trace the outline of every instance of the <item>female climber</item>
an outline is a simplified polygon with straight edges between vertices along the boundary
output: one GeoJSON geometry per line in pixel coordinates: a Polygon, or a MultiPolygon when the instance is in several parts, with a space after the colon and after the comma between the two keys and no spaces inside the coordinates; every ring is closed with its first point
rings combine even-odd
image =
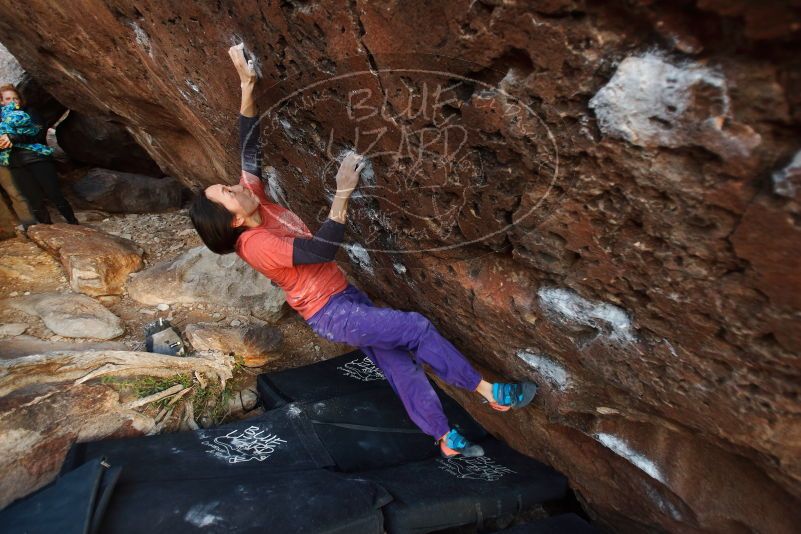
{"type": "Polygon", "coordinates": [[[362,156],[351,153],[344,158],[336,176],[337,189],[328,218],[313,236],[299,217],[289,210],[267,199],[261,180],[261,155],[258,120],[253,94],[257,77],[244,55],[243,45],[229,48],[229,54],[240,78],[241,104],[239,120],[242,172],[239,185],[215,184],[200,192],[191,205],[190,216],[199,235],[208,248],[219,254],[235,252],[254,268],[272,280],[285,291],[288,303],[306,320],[315,333],[328,339],[360,348],[384,374],[414,423],[438,442],[443,456],[482,456],[484,450],[450,427],[439,400],[420,364],[428,364],[434,373],[449,384],[479,393],[497,411],[525,407],[534,397],[537,387],[532,383],[490,383],[484,380],[460,352],[438,332],[428,319],[419,313],[374,306],[366,294],[348,282],[335,260],[335,255],[344,238],[347,204],[366,162],[362,156]]]}

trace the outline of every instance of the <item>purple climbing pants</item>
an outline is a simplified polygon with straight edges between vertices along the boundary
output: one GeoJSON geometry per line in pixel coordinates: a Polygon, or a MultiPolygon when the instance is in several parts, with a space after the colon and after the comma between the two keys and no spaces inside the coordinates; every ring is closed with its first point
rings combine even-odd
{"type": "Polygon", "coordinates": [[[450,428],[439,399],[430,384],[421,365],[426,363],[435,374],[447,383],[471,391],[475,390],[481,380],[481,376],[455,347],[441,335],[425,316],[416,312],[409,312],[374,306],[367,295],[351,283],[344,290],[332,296],[326,304],[307,321],[315,333],[327,339],[357,347],[383,372],[391,386],[400,398],[412,421],[426,433],[439,440],[450,428]]]}

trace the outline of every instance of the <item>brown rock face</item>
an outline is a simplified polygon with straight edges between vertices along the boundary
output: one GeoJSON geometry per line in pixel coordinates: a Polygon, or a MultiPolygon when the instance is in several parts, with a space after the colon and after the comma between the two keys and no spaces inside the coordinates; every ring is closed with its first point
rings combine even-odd
{"type": "Polygon", "coordinates": [[[801,122],[800,13],[792,2],[601,2],[387,1],[253,2],[230,8],[224,3],[85,0],[80,9],[56,10],[45,0],[11,1],[16,17],[0,17],[0,40],[57,99],[91,115],[112,108],[163,170],[190,185],[237,181],[239,160],[234,133],[239,90],[224,48],[243,39],[264,78],[259,99],[270,195],[298,213],[311,226],[326,216],[338,155],[353,146],[373,161],[351,203],[347,269],[364,289],[394,306],[424,312],[490,377],[531,378],[543,385],[538,402],[521,413],[489,414],[467,397],[462,398],[484,423],[515,446],[562,469],[595,517],[618,531],[791,532],[801,523],[801,323],[799,319],[801,214],[793,165],[801,122]]]}
{"type": "Polygon", "coordinates": [[[52,225],[35,225],[29,229],[28,236],[41,247],[60,259],[63,266],[68,275],[72,289],[90,296],[121,295],[129,274],[139,270],[143,265],[142,257],[143,251],[132,241],[108,234],[86,227],[59,223],[52,225]]]}

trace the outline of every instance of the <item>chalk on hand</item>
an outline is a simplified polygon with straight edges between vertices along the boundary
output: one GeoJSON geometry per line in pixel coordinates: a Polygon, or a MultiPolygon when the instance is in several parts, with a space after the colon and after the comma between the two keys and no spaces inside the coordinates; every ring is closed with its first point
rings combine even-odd
{"type": "MultiPolygon", "coordinates": [[[[375,177],[371,161],[367,156],[362,156],[362,160],[359,164],[362,178],[367,185],[375,185],[374,183],[375,177]]],[[[340,151],[337,156],[337,161],[341,163],[348,154],[353,153],[359,155],[361,155],[352,148],[348,148],[340,151]]]]}
{"type": "Polygon", "coordinates": [[[235,45],[235,47],[241,50],[245,61],[250,72],[256,75],[257,78],[262,78],[262,75],[259,63],[255,58],[253,54],[245,47],[244,40],[235,45]]]}

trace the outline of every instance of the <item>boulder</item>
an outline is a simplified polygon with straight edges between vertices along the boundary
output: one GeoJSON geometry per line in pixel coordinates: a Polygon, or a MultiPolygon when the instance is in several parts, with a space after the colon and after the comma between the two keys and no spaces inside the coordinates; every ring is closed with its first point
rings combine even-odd
{"type": "Polygon", "coordinates": [[[159,167],[131,135],[119,117],[111,117],[87,114],[72,110],[56,127],[56,133],[58,144],[70,158],[83,164],[151,176],[161,176],[162,172],[159,167]]]}
{"type": "Polygon", "coordinates": [[[259,399],[255,384],[250,387],[246,387],[235,392],[233,394],[229,400],[227,408],[229,416],[237,417],[241,417],[247,414],[250,416],[252,411],[258,406],[259,399]]]}
{"type": "Polygon", "coordinates": [[[17,287],[24,287],[25,290],[33,292],[44,292],[53,291],[62,286],[66,279],[61,265],[49,254],[32,242],[23,238],[16,238],[0,242],[0,285],[7,285],[17,287]]]}
{"type": "Polygon", "coordinates": [[[284,292],[234,254],[217,255],[205,247],[195,247],[174,260],[161,263],[132,276],[126,287],[130,298],[147,305],[156,306],[162,303],[202,303],[241,308],[266,321],[274,321],[281,317],[285,301],[284,292]]]}
{"type": "Polygon", "coordinates": [[[238,2],[230,12],[224,2],[153,2],[82,0],[82,9],[54,9],[52,0],[12,0],[25,17],[0,17],[0,39],[54,97],[89,116],[114,111],[163,170],[192,188],[238,181],[241,167],[234,122],[240,99],[224,44],[243,41],[263,76],[257,93],[270,193],[314,229],[330,205],[339,150],[353,145],[372,160],[374,174],[365,173],[348,210],[348,247],[339,257],[352,281],[391,307],[423,313],[488,377],[537,380],[541,393],[532,407],[502,416],[467,398],[463,401],[496,435],[563,472],[600,526],[615,532],[795,532],[801,522],[800,404],[798,243],[801,230],[795,165],[801,117],[797,51],[801,13],[791,2],[652,2],[517,1],[391,2],[238,2]]]}
{"type": "Polygon", "coordinates": [[[194,349],[201,351],[217,351],[225,353],[231,353],[242,358],[246,367],[260,367],[266,364],[280,348],[283,341],[283,334],[279,329],[265,325],[250,324],[234,327],[219,326],[212,323],[200,323],[186,326],[185,335],[194,349]]]}
{"type": "Polygon", "coordinates": [[[42,248],[59,258],[69,277],[70,285],[74,291],[84,293],[91,296],[118,295],[123,293],[125,283],[130,273],[138,270],[143,266],[142,249],[130,240],[115,236],[84,226],[60,224],[36,225],[28,229],[28,236],[42,248]]]}
{"type": "Polygon", "coordinates": [[[78,205],[82,208],[97,209],[113,213],[153,213],[181,208],[183,189],[179,182],[171,177],[158,178],[100,168],[95,168],[73,185],[78,205]]]}
{"type": "Polygon", "coordinates": [[[121,336],[124,332],[123,322],[115,315],[95,300],[84,295],[56,293],[45,293],[7,299],[3,301],[6,305],[41,318],[47,328],[59,335],[66,337],[80,338],[111,339],[121,336]]]}
{"type": "MultiPolygon", "coordinates": [[[[232,375],[233,360],[227,357],[205,358],[177,358],[142,352],[110,351],[76,351],[33,355],[10,360],[0,360],[0,473],[4,482],[0,486],[0,508],[48,483],[57,475],[66,453],[74,442],[129,437],[151,433],[162,428],[176,430],[192,403],[189,399],[185,412],[179,404],[166,417],[160,413],[154,418],[146,405],[164,396],[160,393],[137,399],[125,399],[109,384],[100,383],[99,379],[110,376],[122,379],[141,377],[169,378],[177,374],[186,374],[199,380],[225,383],[232,375]]],[[[184,401],[191,398],[180,393],[184,401]]]]}

